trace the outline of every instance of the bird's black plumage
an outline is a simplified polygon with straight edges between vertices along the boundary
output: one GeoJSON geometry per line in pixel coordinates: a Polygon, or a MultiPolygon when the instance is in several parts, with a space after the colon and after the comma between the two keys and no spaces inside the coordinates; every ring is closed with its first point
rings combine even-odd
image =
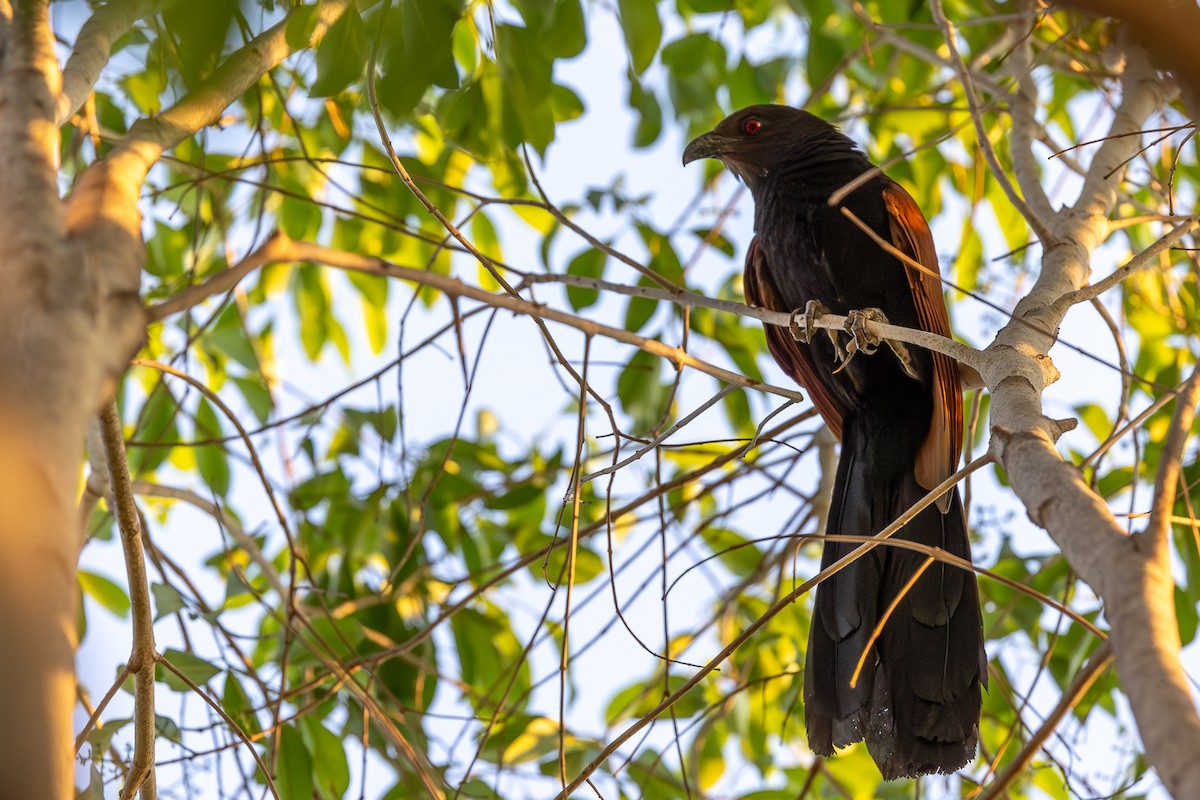
{"type": "MultiPolygon", "coordinates": [[[[744,285],[748,302],[785,313],[815,300],[837,315],[869,308],[880,309],[892,324],[950,334],[929,227],[915,202],[901,187],[876,170],[851,140],[812,114],[785,106],[765,105],[742,109],[687,145],[683,163],[706,157],[719,159],[747,184],[754,198],[756,236],[747,253],[744,285]],[[885,250],[841,211],[844,206],[881,238],[925,268],[919,271],[885,250]],[[866,179],[834,207],[827,202],[833,193],[862,175],[866,179]]],[[[974,759],[986,665],[975,574],[934,561],[905,593],[904,588],[926,560],[924,553],[882,545],[818,586],[805,670],[805,715],[810,748],[819,755],[831,755],[835,748],[863,739],[886,779],[954,771],[974,759]],[[850,681],[875,628],[898,596],[897,602],[853,686],[850,681]]],[[[948,357],[908,346],[906,363],[889,348],[850,359],[824,334],[800,344],[786,329],[768,325],[768,344],[779,365],[805,389],[842,444],[826,534],[868,536],[880,531],[954,471],[962,444],[962,401],[957,368],[948,357]]],[[[955,489],[915,517],[896,536],[971,559],[962,501],[955,489]]],[[[827,566],[856,548],[858,544],[828,541],[821,564],[827,566]]]]}

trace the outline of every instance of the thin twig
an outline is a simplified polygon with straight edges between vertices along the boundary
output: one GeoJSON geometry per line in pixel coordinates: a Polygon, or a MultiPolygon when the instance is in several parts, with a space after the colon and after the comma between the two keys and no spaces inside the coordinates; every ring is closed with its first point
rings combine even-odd
{"type": "Polygon", "coordinates": [[[156,732],[154,702],[155,674],[155,648],[152,611],[142,540],[141,518],[136,506],[125,449],[121,418],[114,401],[107,406],[101,416],[101,432],[105,449],[111,488],[110,505],[119,527],[127,575],[133,627],[132,646],[127,669],[135,675],[134,720],[134,752],[129,777],[120,795],[121,800],[128,800],[140,791],[140,800],[155,800],[157,795],[154,769],[156,732]]]}
{"type": "Polygon", "coordinates": [[[1103,279],[1061,296],[1054,304],[1054,311],[1061,313],[1072,305],[1094,299],[1149,264],[1154,257],[1167,250],[1200,225],[1200,216],[1193,216],[1181,222],[1170,231],[1103,279]]]}
{"type": "Polygon", "coordinates": [[[1033,759],[1066,715],[1075,707],[1105,669],[1111,664],[1113,656],[1111,641],[1105,640],[1094,652],[1087,666],[1075,676],[1071,684],[1063,693],[1058,703],[1001,774],[978,796],[978,800],[996,800],[1007,795],[1008,790],[1016,779],[1027,770],[1033,759]]]}
{"type": "Polygon", "coordinates": [[[1170,520],[1176,496],[1176,487],[1182,472],[1182,457],[1191,429],[1200,395],[1200,364],[1196,364],[1192,373],[1177,396],[1175,412],[1161,449],[1150,516],[1144,536],[1148,538],[1153,549],[1164,554],[1169,544],[1170,520]]]}
{"type": "Polygon", "coordinates": [[[1053,241],[1050,229],[1018,193],[1000,163],[985,126],[983,113],[975,90],[973,74],[967,67],[959,50],[954,26],[945,15],[941,0],[932,0],[930,8],[935,22],[941,27],[944,39],[951,56],[951,64],[961,83],[970,109],[980,148],[995,178],[1012,205],[1019,211],[1038,239],[1044,243],[1053,241]]]}
{"type": "Polygon", "coordinates": [[[676,703],[758,632],[769,621],[818,584],[869,552],[899,531],[918,514],[955,486],[965,476],[992,462],[991,455],[985,455],[960,470],[941,483],[866,543],[822,570],[815,576],[781,598],[766,611],[747,626],[699,670],[676,690],[609,742],[598,755],[587,764],[562,792],[555,796],[555,800],[564,800],[627,741],[676,703]]]}

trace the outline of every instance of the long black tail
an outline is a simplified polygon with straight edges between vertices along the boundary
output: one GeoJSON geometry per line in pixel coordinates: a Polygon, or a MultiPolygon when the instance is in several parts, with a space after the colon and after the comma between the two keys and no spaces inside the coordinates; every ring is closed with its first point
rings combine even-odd
{"type": "MultiPolygon", "coordinates": [[[[954,772],[975,758],[981,702],[980,685],[987,686],[977,582],[974,574],[938,561],[929,564],[892,611],[870,653],[861,658],[877,624],[927,558],[924,553],[883,544],[818,586],[806,660],[804,694],[809,746],[816,754],[830,756],[835,748],[863,740],[885,779],[954,772]]],[[[927,493],[916,482],[911,465],[900,469],[887,466],[889,459],[858,425],[846,426],[827,528],[828,534],[869,535],[880,531],[927,493]]],[[[930,505],[896,535],[970,560],[971,552],[961,500],[956,490],[946,513],[930,505]]],[[[826,542],[821,566],[827,566],[859,546],[854,543],[826,542]]]]}

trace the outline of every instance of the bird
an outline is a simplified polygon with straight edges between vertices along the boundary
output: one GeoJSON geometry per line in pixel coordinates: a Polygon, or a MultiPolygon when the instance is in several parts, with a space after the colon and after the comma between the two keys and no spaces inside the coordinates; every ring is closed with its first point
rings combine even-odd
{"type": "MultiPolygon", "coordinates": [[[[933,238],[925,217],[911,194],[873,165],[852,139],[812,113],[784,105],[753,105],[732,114],[685,146],[683,165],[705,158],[717,159],[748,187],[754,202],[755,234],[746,253],[743,284],[748,305],[793,314],[791,327],[765,325],[769,351],[782,370],[805,389],[841,446],[826,527],[827,536],[873,536],[955,472],[963,442],[962,388],[956,362],[944,355],[896,342],[881,342],[868,331],[872,320],[951,336],[933,238]],[[848,316],[846,329],[813,336],[812,322],[826,312],[848,316]]],[[[914,550],[885,545],[878,546],[817,586],[804,671],[804,717],[810,750],[831,757],[836,749],[862,740],[886,780],[955,772],[974,760],[987,666],[976,574],[914,550]]],[[[893,537],[936,548],[969,561],[971,550],[964,507],[956,487],[919,513],[893,537]]],[[[857,543],[825,539],[822,569],[859,547],[857,543]]]]}

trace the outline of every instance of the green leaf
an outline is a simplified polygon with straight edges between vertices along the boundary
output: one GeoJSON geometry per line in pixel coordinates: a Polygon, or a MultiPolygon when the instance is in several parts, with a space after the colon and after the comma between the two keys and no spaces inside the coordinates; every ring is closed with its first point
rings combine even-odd
{"type": "Polygon", "coordinates": [[[328,30],[316,50],[317,77],[308,93],[314,97],[328,97],[338,94],[363,74],[369,49],[369,42],[363,21],[355,5],[351,3],[346,10],[328,30]]]}
{"type": "MultiPolygon", "coordinates": [[[[490,218],[481,211],[473,217],[471,223],[471,231],[473,243],[480,252],[494,261],[503,261],[503,256],[496,230],[490,218]]],[[[478,261],[478,279],[480,286],[489,291],[497,291],[501,288],[490,270],[478,261]]]]}
{"type": "Polygon", "coordinates": [[[577,119],[582,116],[585,110],[583,102],[574,91],[562,85],[554,84],[551,88],[550,101],[555,121],[560,122],[577,119]]]}
{"type": "Polygon", "coordinates": [[[312,800],[314,793],[314,779],[312,759],[299,731],[289,725],[280,730],[279,768],[275,780],[281,800],[312,800]]]}
{"type": "Polygon", "coordinates": [[[658,422],[663,413],[663,405],[667,396],[667,388],[659,379],[661,359],[639,349],[619,376],[617,386],[618,396],[624,409],[635,421],[635,428],[640,431],[645,431],[658,422]]]}
{"type": "Polygon", "coordinates": [[[262,730],[256,713],[250,700],[234,673],[230,672],[226,674],[224,686],[222,707],[229,716],[236,722],[243,732],[249,735],[259,734],[262,730]]]}
{"type": "Polygon", "coordinates": [[[388,280],[380,276],[352,272],[347,274],[351,284],[359,291],[364,322],[368,338],[368,342],[374,353],[378,354],[382,352],[388,341],[389,314],[387,306],[390,289],[388,280]]]}
{"type": "Polygon", "coordinates": [[[208,330],[204,338],[205,344],[214,346],[223,354],[229,357],[253,373],[261,372],[261,366],[252,343],[253,338],[246,329],[236,304],[230,303],[220,314],[208,330]]]}
{"type": "Polygon", "coordinates": [[[186,601],[175,588],[165,584],[154,583],[149,586],[154,599],[155,611],[154,619],[156,620],[187,607],[186,601]]]}
{"type": "Polygon", "coordinates": [[[314,783],[318,792],[322,797],[330,800],[341,799],[349,787],[350,774],[345,745],[340,737],[325,727],[325,720],[312,716],[303,719],[303,735],[312,758],[314,783]]]}
{"type": "Polygon", "coordinates": [[[156,714],[155,717],[155,732],[158,737],[177,744],[182,744],[182,733],[177,723],[171,718],[156,714]]]}
{"type": "Polygon", "coordinates": [[[315,5],[295,5],[289,14],[285,31],[285,38],[289,48],[294,51],[306,49],[309,45],[319,19],[319,6],[315,5]]]}
{"type": "Polygon", "coordinates": [[[330,316],[330,303],[325,279],[321,270],[310,264],[297,266],[293,273],[292,288],[297,313],[301,339],[306,355],[313,361],[318,359],[324,346],[331,338],[329,322],[330,316]]]}
{"type": "Polygon", "coordinates": [[[638,112],[638,123],[635,129],[633,140],[634,146],[640,148],[648,147],[659,139],[662,129],[662,119],[663,115],[660,103],[653,91],[643,89],[640,83],[631,77],[630,84],[629,106],[638,112]]]}
{"type": "MultiPolygon", "coordinates": [[[[600,279],[603,275],[608,256],[601,248],[588,248],[577,255],[568,265],[567,274],[585,278],[600,279]]],[[[566,291],[568,300],[573,310],[579,311],[595,304],[599,298],[599,291],[593,288],[567,284],[566,291]]]]}
{"type": "Polygon", "coordinates": [[[172,34],[177,49],[178,67],[186,85],[193,90],[217,68],[238,7],[238,0],[209,0],[203,3],[181,3],[168,5],[163,12],[163,21],[172,34]]]}
{"type": "Polygon", "coordinates": [[[545,28],[544,44],[550,56],[556,58],[572,58],[582,53],[587,41],[587,31],[580,0],[557,0],[553,18],[545,28]]]}
{"type": "Polygon", "coordinates": [[[652,62],[661,41],[662,27],[657,8],[657,3],[646,0],[618,0],[622,29],[630,55],[633,69],[636,74],[641,74],[652,62]]]}
{"type": "Polygon", "coordinates": [[[250,378],[233,377],[233,382],[238,388],[259,423],[264,424],[269,420],[273,407],[273,400],[263,378],[257,375],[250,378]]]}
{"type": "Polygon", "coordinates": [[[80,586],[84,593],[90,596],[104,608],[114,614],[123,618],[129,615],[131,602],[123,587],[108,578],[86,570],[79,570],[77,574],[80,586]]]}
{"type": "MultiPolygon", "coordinates": [[[[168,648],[162,654],[165,659],[181,673],[198,686],[202,686],[219,673],[220,669],[203,659],[191,653],[168,648]]],[[[171,689],[178,692],[191,692],[190,687],[174,672],[160,665],[156,668],[156,680],[163,682],[171,689]]]]}
{"type": "Polygon", "coordinates": [[[497,27],[498,61],[500,82],[507,101],[503,107],[503,114],[505,138],[514,147],[523,141],[527,142],[541,153],[548,146],[554,135],[554,114],[550,102],[552,63],[540,50],[537,36],[529,30],[501,24],[497,27]]]}
{"type": "MultiPolygon", "coordinates": [[[[138,435],[162,444],[179,441],[177,418],[179,411],[177,402],[165,383],[160,382],[155,385],[139,413],[138,435]]],[[[169,457],[172,448],[161,446],[145,448],[129,448],[129,460],[131,474],[143,475],[151,473],[169,457]]]]}
{"type": "Polygon", "coordinates": [[[427,75],[432,82],[444,88],[455,88],[458,84],[458,73],[454,63],[451,34],[462,13],[463,4],[461,0],[402,0],[400,7],[403,29],[403,39],[405,50],[423,62],[422,74],[427,75]]]}
{"type": "MultiPolygon", "coordinates": [[[[221,444],[205,444],[195,448],[196,460],[202,479],[218,496],[223,496],[228,492],[230,484],[230,471],[226,452],[221,444]]],[[[198,402],[195,423],[196,438],[202,440],[222,438],[223,434],[217,415],[207,398],[201,397],[198,402]]]]}

